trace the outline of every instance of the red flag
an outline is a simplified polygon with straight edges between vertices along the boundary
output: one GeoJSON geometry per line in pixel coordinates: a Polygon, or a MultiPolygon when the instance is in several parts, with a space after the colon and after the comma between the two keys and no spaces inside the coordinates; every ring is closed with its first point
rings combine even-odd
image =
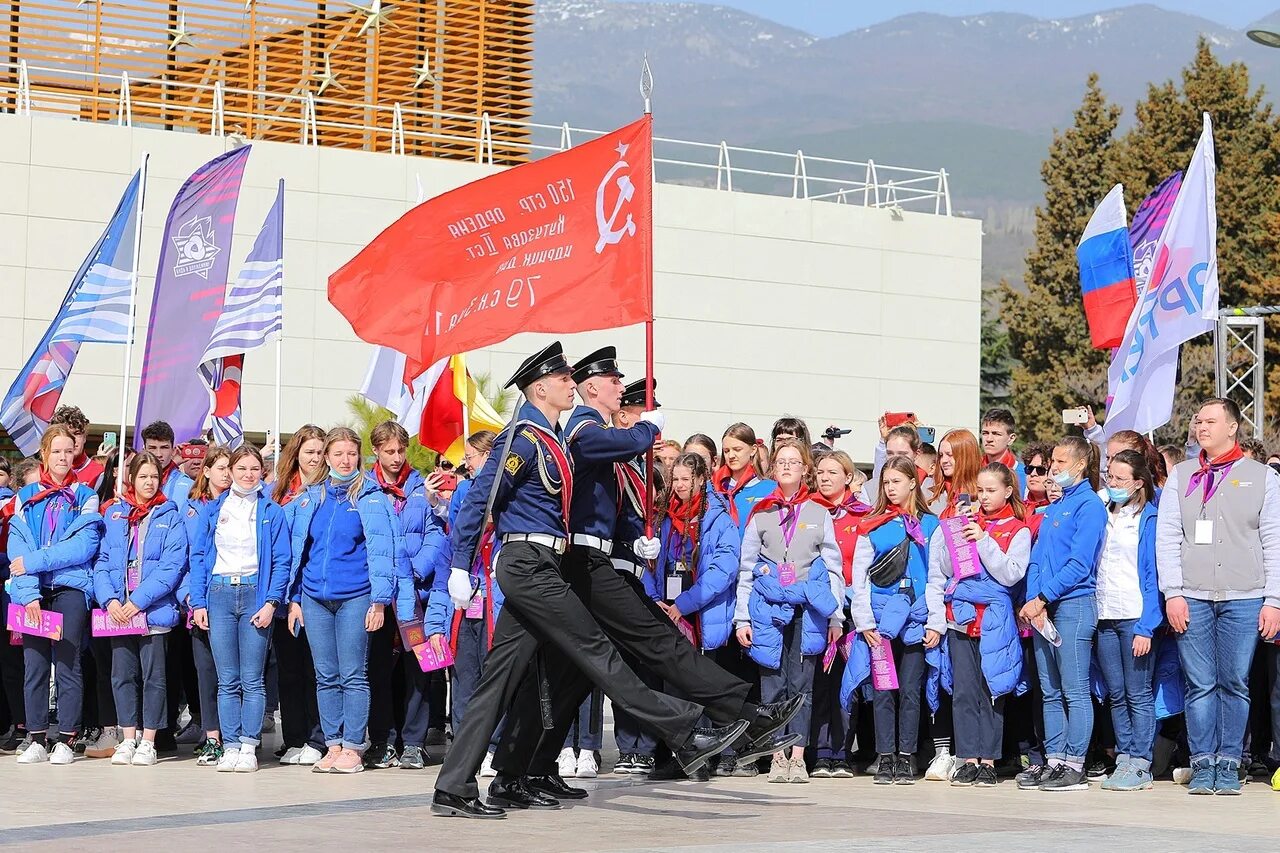
{"type": "Polygon", "coordinates": [[[347,318],[359,338],[396,349],[423,364],[492,344],[524,331],[566,333],[618,327],[652,320],[652,192],[651,117],[574,148],[482,179],[429,200],[409,211],[328,279],[329,301],[347,318]]]}

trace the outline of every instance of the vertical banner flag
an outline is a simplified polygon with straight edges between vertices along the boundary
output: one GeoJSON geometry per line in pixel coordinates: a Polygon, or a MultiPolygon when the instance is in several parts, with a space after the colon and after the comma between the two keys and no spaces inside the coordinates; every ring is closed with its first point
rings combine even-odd
{"type": "Polygon", "coordinates": [[[1216,244],[1216,208],[1214,147],[1210,117],[1205,113],[1201,135],[1165,227],[1156,244],[1150,283],[1130,318],[1122,345],[1115,353],[1108,373],[1109,389],[1113,398],[1105,425],[1108,436],[1124,428],[1146,433],[1167,423],[1172,413],[1180,344],[1215,327],[1219,308],[1216,244]]]}
{"type": "Polygon", "coordinates": [[[243,171],[251,149],[244,145],[207,162],[186,180],[173,202],[164,228],[141,377],[134,446],[141,449],[141,430],[158,419],[169,422],[179,443],[200,435],[210,408],[208,386],[197,376],[200,364],[220,314],[227,285],[234,220],[243,171]]]}
{"type": "Polygon", "coordinates": [[[1163,181],[1144,199],[1136,213],[1130,227],[1130,240],[1133,253],[1136,298],[1141,300],[1151,274],[1156,244],[1165,226],[1182,183],[1183,173],[1179,169],[1163,181]]]}
{"type": "Polygon", "coordinates": [[[275,200],[236,281],[227,285],[223,307],[201,361],[199,370],[210,394],[210,417],[215,442],[235,449],[244,442],[241,414],[241,391],[244,356],[248,352],[264,345],[269,338],[282,331],[283,223],[284,184],[281,179],[275,200]]]}
{"type": "Polygon", "coordinates": [[[1091,217],[1078,244],[1077,253],[1083,302],[1093,348],[1110,349],[1118,346],[1123,338],[1126,324],[1136,302],[1134,279],[1133,258],[1127,224],[1122,185],[1117,184],[1108,192],[1091,217]]]}
{"type": "Polygon", "coordinates": [[[651,116],[563,152],[473,182],[415,206],[328,279],[328,298],[364,340],[393,348],[421,364],[434,364],[445,357],[499,342],[521,331],[566,333],[616,327],[652,320],[651,266],[652,214],[651,116]]]}
{"type": "Polygon", "coordinates": [[[0,421],[22,453],[29,455],[35,453],[75,363],[80,345],[87,342],[125,344],[131,332],[129,307],[132,276],[138,259],[134,256],[136,221],[141,179],[139,170],[128,185],[105,230],[76,273],[55,317],[0,405],[0,421]]]}

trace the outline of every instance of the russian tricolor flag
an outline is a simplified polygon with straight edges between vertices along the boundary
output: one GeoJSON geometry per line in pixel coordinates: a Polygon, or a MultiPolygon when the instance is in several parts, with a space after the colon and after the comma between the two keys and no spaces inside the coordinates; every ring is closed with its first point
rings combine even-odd
{"type": "Polygon", "coordinates": [[[1127,323],[1136,303],[1135,275],[1122,186],[1117,183],[1097,207],[1082,235],[1077,250],[1083,301],[1093,348],[1104,349],[1119,347],[1124,337],[1127,323]]]}

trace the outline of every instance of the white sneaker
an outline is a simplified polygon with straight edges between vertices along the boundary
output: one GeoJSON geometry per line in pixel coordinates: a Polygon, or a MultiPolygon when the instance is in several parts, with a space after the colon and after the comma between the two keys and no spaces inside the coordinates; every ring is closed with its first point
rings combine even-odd
{"type": "Polygon", "coordinates": [[[323,753],[308,744],[301,749],[300,754],[296,763],[301,766],[312,766],[323,758],[323,753]]]}
{"type": "Polygon", "coordinates": [[[235,772],[239,759],[239,747],[229,746],[226,747],[223,755],[216,765],[217,772],[235,772]]]}
{"type": "Polygon", "coordinates": [[[26,765],[46,762],[49,761],[49,754],[45,745],[36,742],[32,742],[17,756],[17,763],[26,765]]]}
{"type": "Polygon", "coordinates": [[[77,757],[71,747],[63,742],[59,742],[55,747],[49,757],[49,762],[54,765],[69,765],[73,763],[77,757]]]}
{"type": "Polygon", "coordinates": [[[595,778],[598,773],[598,765],[593,751],[583,749],[576,763],[576,778],[595,778]]]}
{"type": "Polygon", "coordinates": [[[116,747],[110,760],[112,765],[119,766],[124,766],[131,765],[135,756],[137,746],[135,742],[131,740],[125,740],[116,747]]]}
{"type": "Polygon", "coordinates": [[[767,781],[771,783],[790,783],[791,761],[784,757],[779,757],[775,755],[771,762],[770,769],[767,776],[767,781]]]}
{"type": "Polygon", "coordinates": [[[493,753],[486,752],[479,775],[483,778],[492,778],[497,776],[497,772],[493,766],[493,753]]]}
{"type": "Polygon", "coordinates": [[[157,753],[153,742],[142,740],[138,744],[131,762],[132,766],[152,766],[156,764],[157,760],[157,753]]]}
{"type": "Polygon", "coordinates": [[[242,748],[239,753],[233,772],[242,773],[256,772],[258,769],[258,764],[255,751],[252,749],[246,749],[242,748]]]}
{"type": "Polygon", "coordinates": [[[287,749],[285,753],[279,758],[279,763],[285,765],[299,765],[303,749],[296,747],[292,747],[287,749]]]}
{"type": "Polygon", "coordinates": [[[1172,778],[1176,785],[1188,785],[1193,775],[1190,767],[1178,767],[1173,770],[1172,778]]]}
{"type": "Polygon", "coordinates": [[[956,759],[950,753],[948,748],[942,747],[937,753],[927,769],[925,776],[925,781],[949,781],[954,772],[956,765],[956,759]]]}
{"type": "Polygon", "coordinates": [[[565,779],[576,778],[577,768],[577,760],[572,748],[563,748],[558,757],[558,771],[560,776],[565,779]]]}

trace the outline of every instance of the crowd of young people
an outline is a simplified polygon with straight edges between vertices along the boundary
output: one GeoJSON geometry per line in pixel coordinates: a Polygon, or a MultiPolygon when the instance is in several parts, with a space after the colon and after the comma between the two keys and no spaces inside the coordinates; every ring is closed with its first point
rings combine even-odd
{"type": "MultiPolygon", "coordinates": [[[[934,449],[912,420],[882,428],[869,478],[829,434],[817,444],[798,418],[780,418],[767,443],[743,422],[721,433],[653,443],[655,466],[646,473],[638,456],[616,470],[621,480],[608,518],[642,513],[645,487],[656,492],[651,516],[614,537],[613,564],[696,651],[747,685],[763,707],[794,701],[800,709],[775,735],[785,746],[760,761],[740,759],[731,747],[692,778],[766,773],[769,783],[852,777],[865,771],[877,785],[929,780],[966,787],[996,786],[1002,776],[1041,791],[1138,790],[1169,774],[1193,793],[1236,794],[1251,775],[1272,774],[1280,791],[1280,470],[1256,441],[1240,441],[1240,413],[1229,400],[1209,399],[1195,418],[1196,448],[1158,448],[1132,431],[1106,437],[1090,413],[1084,434],[1030,442],[1016,456],[1014,416],[1004,409],[985,413],[977,433],[954,429],[934,449]]],[[[422,769],[432,721],[448,714],[456,731],[481,680],[504,595],[493,570],[498,542],[487,528],[473,550],[467,595],[451,588],[449,542],[471,480],[424,476],[407,463],[408,434],[389,421],[372,430],[370,460],[362,457],[360,435],[342,427],[296,431],[272,469],[250,444],[234,449],[189,442],[180,449],[166,423],[151,424],[118,478],[113,460],[84,453],[87,419],[73,407],[61,407],[34,458],[0,469],[1,604],[19,606],[34,625],[46,611],[61,616],[56,638],[14,633],[0,646],[0,752],[17,753],[20,765],[107,757],[113,765],[148,766],[173,749],[180,705],[190,709],[196,764],[236,773],[257,770],[277,693],[284,764],[354,774],[374,768],[422,769]],[[421,624],[420,637],[437,660],[448,660],[448,703],[399,628],[421,624]]],[[[560,777],[590,777],[601,771],[600,692],[588,695],[563,740],[553,744],[560,777]]],[[[670,778],[679,776],[660,740],[621,708],[614,709],[620,758],[612,772],[670,778]]],[[[642,382],[630,385],[609,414],[618,429],[636,431],[643,411],[642,382]]],[[[469,437],[466,470],[480,472],[496,449],[493,433],[469,437]]],[[[655,690],[674,676],[652,670],[630,649],[626,662],[655,690]]],[[[492,731],[480,775],[491,776],[503,722],[492,731]]]]}

